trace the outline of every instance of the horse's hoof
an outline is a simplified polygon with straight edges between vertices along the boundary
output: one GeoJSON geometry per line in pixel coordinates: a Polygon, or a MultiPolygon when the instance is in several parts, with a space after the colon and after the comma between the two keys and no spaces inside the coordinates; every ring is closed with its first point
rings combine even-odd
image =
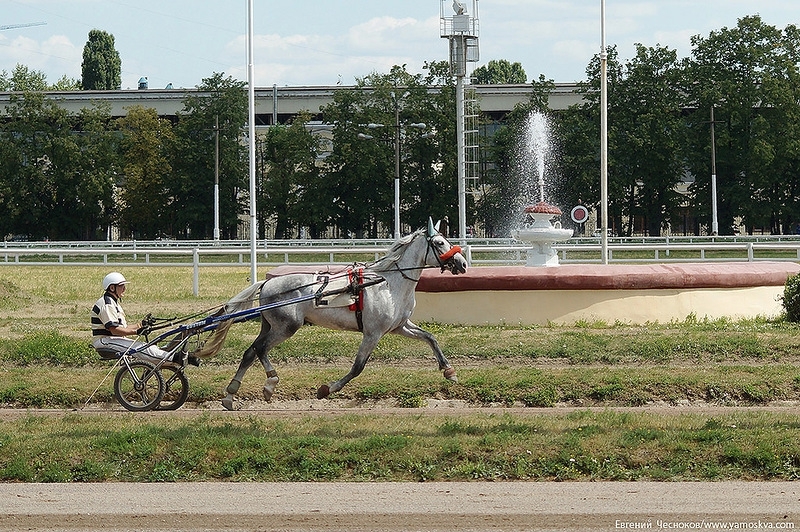
{"type": "Polygon", "coordinates": [[[270,401],[273,395],[280,378],[276,376],[272,377],[268,377],[262,390],[265,401],[270,401]]]}
{"type": "Polygon", "coordinates": [[[223,407],[229,411],[235,410],[234,409],[234,401],[233,397],[229,396],[226,396],[226,397],[222,399],[222,403],[223,407]]]}
{"type": "Polygon", "coordinates": [[[324,385],[320,386],[317,392],[317,398],[319,399],[323,399],[329,396],[330,392],[330,389],[328,385],[324,385]]]}
{"type": "Polygon", "coordinates": [[[443,372],[443,377],[452,382],[458,382],[458,380],[455,369],[451,367],[447,367],[443,372]]]}

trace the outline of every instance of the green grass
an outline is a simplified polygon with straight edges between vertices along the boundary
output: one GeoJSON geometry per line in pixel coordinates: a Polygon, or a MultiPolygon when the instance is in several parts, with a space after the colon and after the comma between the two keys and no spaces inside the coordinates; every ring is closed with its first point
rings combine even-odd
{"type": "MultiPolygon", "coordinates": [[[[0,418],[0,481],[348,480],[637,480],[796,479],[800,462],[800,413],[754,408],[800,402],[800,326],[780,320],[705,320],[692,316],[681,322],[636,326],[620,323],[580,322],[570,326],[456,326],[426,323],[459,373],[459,383],[444,380],[425,344],[393,335],[382,339],[365,371],[331,399],[401,407],[391,416],[360,410],[345,414],[219,412],[219,403],[243,352],[258,333],[258,322],[235,325],[220,355],[189,371],[190,403],[210,406],[214,411],[186,416],[183,412],[125,413],[112,397],[113,363],[100,360],[89,346],[88,315],[106,268],[17,266],[0,268],[0,406],[57,410],[52,414],[25,413],[0,418]],[[538,407],[504,413],[500,410],[420,408],[441,399],[472,406],[538,407]],[[661,407],[622,411],[618,408],[661,407]],[[713,412],[695,405],[715,406],[713,412]]],[[[160,316],[178,316],[209,309],[233,296],[248,284],[248,267],[206,268],[201,274],[201,298],[192,296],[191,268],[131,268],[123,273],[132,281],[124,306],[133,320],[149,311],[160,316]]],[[[319,385],[347,373],[360,340],[359,334],[304,327],[270,354],[281,379],[273,401],[312,400],[319,385]]],[[[260,399],[265,374],[258,363],[246,375],[238,396],[244,400],[260,399]]]]}
{"type": "Polygon", "coordinates": [[[276,416],[204,414],[188,418],[174,416],[67,414],[62,416],[26,415],[15,420],[0,422],[0,480],[32,482],[169,481],[449,481],[484,480],[722,480],[732,478],[750,480],[797,480],[800,476],[800,442],[797,437],[799,416],[764,412],[736,412],[712,416],[700,414],[660,415],[624,412],[580,410],[556,415],[479,414],[446,416],[355,414],[276,416]]]}

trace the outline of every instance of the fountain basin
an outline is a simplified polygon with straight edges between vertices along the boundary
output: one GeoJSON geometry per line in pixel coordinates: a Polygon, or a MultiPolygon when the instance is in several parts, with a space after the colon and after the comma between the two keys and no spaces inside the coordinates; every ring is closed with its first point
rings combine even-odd
{"type": "Polygon", "coordinates": [[[692,314],[699,319],[774,317],[782,312],[780,298],[787,278],[800,272],[800,265],[794,262],[764,262],[652,264],[640,265],[562,265],[556,268],[500,267],[474,267],[458,277],[426,269],[417,287],[413,320],[466,325],[516,325],[573,324],[578,321],[639,324],[658,322],[682,321],[692,314]]]}
{"type": "Polygon", "coordinates": [[[534,205],[527,206],[524,210],[525,222],[523,227],[511,231],[512,238],[533,245],[527,252],[526,266],[559,266],[557,251],[552,247],[554,243],[569,240],[573,235],[573,231],[569,229],[563,229],[557,220],[554,224],[552,220],[563,214],[559,208],[542,201],[534,205]]]}
{"type": "Polygon", "coordinates": [[[557,251],[552,247],[554,243],[569,240],[573,235],[573,231],[569,229],[565,229],[552,226],[548,223],[548,227],[533,227],[513,230],[511,233],[512,238],[526,243],[533,246],[526,250],[526,266],[559,266],[557,251]]]}

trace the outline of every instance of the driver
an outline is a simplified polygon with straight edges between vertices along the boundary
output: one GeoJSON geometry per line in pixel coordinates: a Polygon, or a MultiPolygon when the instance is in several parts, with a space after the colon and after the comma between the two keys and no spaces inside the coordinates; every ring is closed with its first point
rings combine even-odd
{"type": "MultiPolygon", "coordinates": [[[[167,360],[170,354],[155,345],[146,346],[143,342],[131,338],[127,336],[143,334],[146,324],[131,325],[127,324],[125,313],[120,303],[128,282],[123,275],[117,272],[111,272],[105,276],[102,282],[104,293],[92,307],[91,315],[92,343],[95,349],[112,351],[122,355],[128,353],[139,352],[159,360],[167,360]]],[[[181,364],[183,354],[179,351],[174,354],[174,359],[166,361],[181,364]]]]}

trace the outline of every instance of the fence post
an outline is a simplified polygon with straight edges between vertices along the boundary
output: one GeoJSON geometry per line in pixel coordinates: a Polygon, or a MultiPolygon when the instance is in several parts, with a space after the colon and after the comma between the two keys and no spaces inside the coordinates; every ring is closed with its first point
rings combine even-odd
{"type": "Polygon", "coordinates": [[[753,262],[754,260],[753,244],[752,242],[748,242],[747,246],[747,250],[748,262],[753,262]]]}
{"type": "Polygon", "coordinates": [[[199,249],[194,247],[193,252],[193,294],[195,297],[199,296],[199,249]]]}

